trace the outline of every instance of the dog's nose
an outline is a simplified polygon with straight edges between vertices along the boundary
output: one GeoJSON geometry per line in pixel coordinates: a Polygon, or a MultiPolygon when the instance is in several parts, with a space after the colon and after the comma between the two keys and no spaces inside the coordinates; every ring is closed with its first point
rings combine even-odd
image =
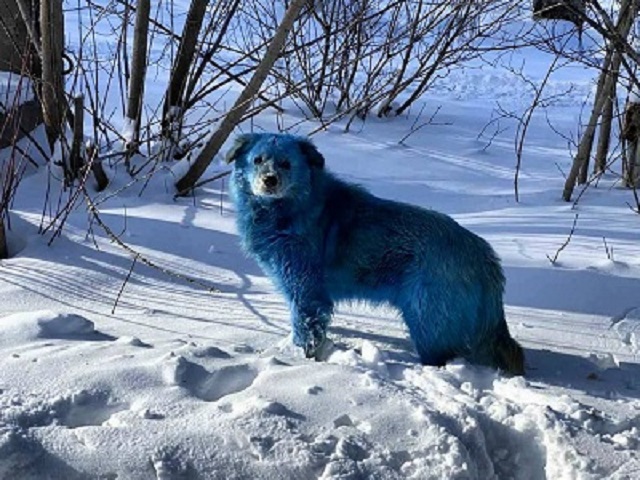
{"type": "Polygon", "coordinates": [[[264,177],[263,181],[264,185],[268,188],[273,188],[277,186],[278,182],[278,177],[274,175],[269,175],[264,177]]]}

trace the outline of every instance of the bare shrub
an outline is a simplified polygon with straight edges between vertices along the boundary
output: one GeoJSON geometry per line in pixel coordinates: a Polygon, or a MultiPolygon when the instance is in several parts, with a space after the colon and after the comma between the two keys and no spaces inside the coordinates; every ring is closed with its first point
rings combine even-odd
{"type": "MultiPolygon", "coordinates": [[[[272,72],[276,84],[274,88],[289,95],[308,117],[325,120],[337,114],[356,115],[363,118],[373,112],[379,116],[399,115],[405,112],[439,79],[452,69],[480,56],[487,51],[515,47],[517,42],[500,30],[522,11],[517,2],[493,1],[428,2],[420,0],[415,2],[368,0],[333,0],[314,2],[297,21],[284,54],[272,72]]],[[[257,0],[251,10],[246,9],[248,31],[244,37],[246,51],[267,38],[277,19],[278,6],[272,2],[257,0]]]]}

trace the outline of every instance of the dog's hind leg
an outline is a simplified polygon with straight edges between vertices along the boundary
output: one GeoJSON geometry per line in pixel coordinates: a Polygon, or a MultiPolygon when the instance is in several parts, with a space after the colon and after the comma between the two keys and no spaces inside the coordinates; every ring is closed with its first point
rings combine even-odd
{"type": "Polygon", "coordinates": [[[442,327],[441,323],[446,320],[441,315],[437,315],[436,312],[431,312],[431,315],[426,315],[424,311],[417,311],[410,309],[404,309],[402,312],[403,319],[408,328],[413,343],[420,358],[421,364],[432,366],[443,366],[448,361],[456,356],[447,342],[444,333],[440,331],[442,327]]]}
{"type": "Polygon", "coordinates": [[[476,328],[475,314],[479,298],[479,290],[473,287],[463,289],[444,281],[426,281],[421,278],[414,278],[407,288],[403,289],[398,303],[412,340],[422,363],[426,365],[441,366],[456,357],[465,355],[472,350],[476,328]]]}
{"type": "Polygon", "coordinates": [[[422,295],[415,297],[407,309],[403,310],[403,315],[418,353],[423,364],[439,366],[456,357],[463,357],[471,363],[500,369],[511,375],[524,375],[524,355],[521,346],[511,337],[504,316],[501,296],[502,292],[470,288],[465,289],[437,288],[432,285],[427,296],[425,290],[422,295]],[[456,295],[453,299],[449,293],[456,291],[456,295]]]}
{"type": "Polygon", "coordinates": [[[503,313],[498,323],[484,339],[482,339],[481,343],[467,358],[470,362],[480,364],[486,365],[497,368],[510,375],[524,375],[525,371],[523,348],[510,335],[503,313]]]}

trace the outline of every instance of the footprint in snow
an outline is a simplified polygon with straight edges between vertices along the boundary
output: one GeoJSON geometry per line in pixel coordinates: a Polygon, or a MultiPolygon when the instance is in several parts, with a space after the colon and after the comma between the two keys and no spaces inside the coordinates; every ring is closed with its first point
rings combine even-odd
{"type": "Polygon", "coordinates": [[[247,364],[239,364],[223,366],[217,369],[210,371],[198,364],[190,361],[182,356],[174,356],[164,363],[162,375],[166,384],[180,386],[186,389],[195,396],[205,401],[213,402],[232,394],[238,393],[250,387],[258,376],[258,370],[247,364]]]}
{"type": "Polygon", "coordinates": [[[193,478],[188,462],[183,457],[180,453],[177,448],[170,448],[164,447],[156,450],[151,457],[151,464],[157,480],[179,480],[193,478]]]}
{"type": "Polygon", "coordinates": [[[117,413],[127,410],[128,406],[126,403],[115,401],[108,392],[102,391],[83,391],[73,395],[67,405],[66,411],[63,409],[60,423],[70,428],[75,428],[87,426],[99,426],[109,422],[117,413]]]}

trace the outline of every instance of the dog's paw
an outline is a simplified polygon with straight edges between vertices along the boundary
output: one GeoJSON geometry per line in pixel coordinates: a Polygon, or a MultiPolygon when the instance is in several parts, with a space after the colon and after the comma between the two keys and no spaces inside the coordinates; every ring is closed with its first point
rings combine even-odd
{"type": "Polygon", "coordinates": [[[316,350],[314,357],[315,361],[327,361],[329,357],[333,354],[336,349],[336,345],[330,338],[326,338],[323,342],[316,350]]]}
{"type": "Polygon", "coordinates": [[[313,358],[317,360],[321,360],[320,356],[325,351],[325,346],[329,341],[324,333],[324,332],[315,331],[307,340],[304,346],[304,350],[306,358],[313,358]]]}
{"type": "Polygon", "coordinates": [[[319,340],[315,338],[310,338],[306,343],[303,348],[304,348],[305,356],[308,358],[314,358],[318,350],[324,342],[324,339],[319,340]]]}

